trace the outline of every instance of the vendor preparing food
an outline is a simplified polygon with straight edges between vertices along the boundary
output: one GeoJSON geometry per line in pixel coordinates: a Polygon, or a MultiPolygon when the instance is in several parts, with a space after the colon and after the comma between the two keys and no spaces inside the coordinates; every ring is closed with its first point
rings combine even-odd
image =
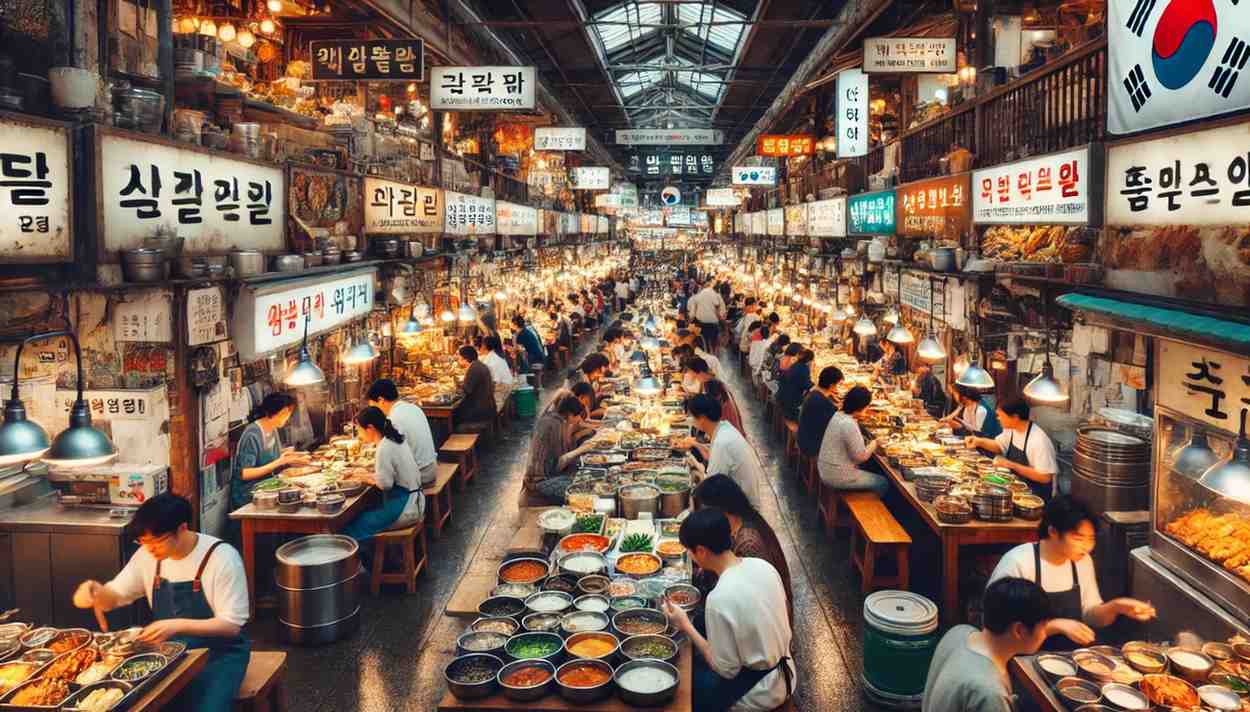
{"type": "Polygon", "coordinates": [[[286,393],[276,392],[268,395],[250,412],[249,421],[236,446],[230,494],[230,508],[234,510],[249,504],[252,500],[255,485],[287,465],[303,465],[309,462],[308,456],[291,448],[283,448],[277,431],[285,426],[297,406],[296,398],[286,393]]]}
{"type": "Polygon", "coordinates": [[[1096,636],[1090,627],[1107,627],[1122,615],[1138,621],[1148,621],[1156,616],[1151,604],[1129,598],[1119,598],[1104,602],[1100,595],[1091,553],[1095,545],[1097,520],[1087,507],[1069,495],[1059,495],[1049,502],[1039,526],[1039,543],[1017,545],[1003,556],[990,577],[990,582],[1007,577],[1020,577],[1037,583],[1046,594],[1054,619],[1049,622],[1044,648],[1050,650],[1068,650],[1090,644],[1096,636]]]}
{"type": "MultiPolygon", "coordinates": [[[[404,437],[379,408],[371,406],[361,410],[355,418],[359,440],[364,443],[376,445],[375,470],[373,475],[356,475],[357,479],[382,490],[382,503],[362,512],[342,530],[342,534],[362,542],[398,524],[421,521],[424,513],[424,496],[422,490],[421,471],[404,437]]],[[[362,546],[359,553],[366,559],[365,551],[362,546]]]]}
{"type": "Polygon", "coordinates": [[[1029,420],[1030,406],[1023,400],[1014,400],[1000,404],[997,409],[997,416],[1005,430],[994,438],[971,436],[966,438],[966,446],[984,449],[997,455],[994,462],[996,466],[1006,467],[1026,482],[1033,493],[1047,501],[1056,493],[1058,465],[1056,451],[1052,440],[1044,431],[1029,420]]]}
{"type": "Polygon", "coordinates": [[[208,665],[198,674],[171,708],[207,712],[229,712],[250,660],[250,644],[240,631],[250,616],[246,576],[240,556],[232,546],[213,537],[191,531],[192,507],[186,499],[167,492],[151,498],[138,508],[131,523],[141,546],[118,575],[105,585],[91,579],[80,584],[72,598],[75,606],[106,612],[128,604],[146,595],[156,620],[144,628],[136,640],[155,645],[173,639],[190,647],[209,649],[208,665]]]}
{"type": "Polygon", "coordinates": [[[958,435],[971,435],[986,438],[996,438],[1002,431],[1002,427],[995,412],[984,403],[980,394],[972,388],[956,385],[955,390],[958,403],[956,410],[941,421],[950,426],[958,435]]]}
{"type": "Polygon", "coordinates": [[[556,504],[564,505],[566,491],[572,482],[572,477],[567,473],[570,466],[584,453],[592,449],[595,444],[593,438],[575,449],[571,444],[573,435],[584,421],[586,412],[585,407],[576,397],[569,395],[562,398],[554,410],[545,412],[538,420],[531,443],[523,487],[524,492],[533,497],[541,498],[556,504]]]}

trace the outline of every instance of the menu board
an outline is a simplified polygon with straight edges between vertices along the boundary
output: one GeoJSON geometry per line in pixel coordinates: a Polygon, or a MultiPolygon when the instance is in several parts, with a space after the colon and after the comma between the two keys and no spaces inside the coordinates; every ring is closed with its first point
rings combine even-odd
{"type": "Polygon", "coordinates": [[[366,234],[392,234],[439,233],[443,231],[444,208],[442,204],[442,193],[439,189],[427,188],[370,177],[365,177],[364,230],[366,234]]]}
{"type": "Polygon", "coordinates": [[[493,198],[483,198],[451,191],[444,191],[445,211],[445,233],[455,235],[491,235],[496,233],[495,214],[495,202],[493,198]]]}
{"type": "Polygon", "coordinates": [[[69,129],[56,125],[38,123],[16,118],[0,120],[0,205],[4,216],[0,221],[0,254],[7,263],[70,261],[73,257],[72,184],[69,129]]]}
{"type": "Polygon", "coordinates": [[[1095,172],[1101,162],[1092,158],[1090,147],[1080,148],[974,171],[972,180],[973,219],[976,224],[1072,224],[1096,226],[1101,225],[1102,183],[1100,172],[1095,172]]]}
{"type": "Polygon", "coordinates": [[[257,285],[244,285],[234,301],[234,312],[230,325],[232,338],[238,351],[241,362],[253,361],[262,355],[299,344],[304,336],[306,319],[309,337],[337,328],[353,319],[367,315],[372,310],[375,291],[375,269],[367,268],[360,271],[318,278],[307,278],[257,285]]]}
{"type": "Polygon", "coordinates": [[[586,151],[587,139],[586,129],[582,127],[536,127],[534,131],[534,150],[539,151],[547,150],[560,151],[586,151]]]}
{"type": "Polygon", "coordinates": [[[787,206],[784,209],[784,231],[787,236],[794,236],[799,237],[806,236],[808,232],[808,208],[806,204],[787,206]]]}
{"type": "Polygon", "coordinates": [[[497,229],[499,235],[515,235],[530,236],[538,234],[538,210],[531,207],[503,201],[496,201],[495,206],[497,229]]]}
{"type": "Polygon", "coordinates": [[[894,37],[875,37],[865,39],[863,43],[863,71],[867,73],[879,72],[892,73],[942,73],[951,74],[957,71],[956,38],[894,37]]]}
{"type": "Polygon", "coordinates": [[[895,192],[890,190],[850,196],[847,200],[848,206],[848,234],[855,235],[895,234],[895,192]]]}
{"type": "Polygon", "coordinates": [[[535,104],[536,69],[532,66],[441,66],[432,68],[430,88],[432,109],[453,111],[484,110],[533,109],[535,104]]]}
{"type": "Polygon", "coordinates": [[[420,82],[424,80],[423,40],[415,38],[402,39],[340,40],[314,40],[310,42],[311,76],[312,81],[347,81],[354,80],[420,82]]]}
{"type": "Polygon", "coordinates": [[[843,237],[847,235],[846,218],[846,207],[847,201],[845,197],[839,197],[830,199],[817,201],[807,204],[807,235],[815,237],[843,237]]]}
{"type": "Polygon", "coordinates": [[[897,188],[896,209],[896,222],[897,234],[901,236],[926,237],[957,241],[970,225],[971,213],[971,201],[969,196],[970,172],[906,184],[897,188]]]}
{"type": "Polygon", "coordinates": [[[785,212],[783,208],[768,209],[765,214],[766,226],[766,234],[772,236],[780,236],[785,234],[785,212]]]}
{"type": "Polygon", "coordinates": [[[757,155],[773,157],[813,156],[815,141],[811,135],[766,135],[760,136],[757,140],[757,155]]]}

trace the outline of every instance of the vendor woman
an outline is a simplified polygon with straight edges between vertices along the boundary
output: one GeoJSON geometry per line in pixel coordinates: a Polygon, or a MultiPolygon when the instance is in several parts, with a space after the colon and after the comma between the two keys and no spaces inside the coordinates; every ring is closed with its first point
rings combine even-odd
{"type": "Polygon", "coordinates": [[[966,438],[966,446],[984,449],[996,455],[994,462],[996,466],[1005,467],[1027,483],[1032,493],[1048,501],[1057,491],[1056,477],[1058,469],[1056,450],[1052,440],[1041,428],[1030,422],[1030,407],[1026,401],[1018,399],[1000,404],[997,409],[997,416],[1004,429],[999,435],[993,438],[970,436],[966,438]]]}
{"type": "Polygon", "coordinates": [[[231,480],[230,507],[232,511],[251,503],[254,486],[285,466],[307,464],[308,456],[291,448],[283,448],[277,431],[285,425],[295,410],[297,403],[295,398],[288,393],[276,392],[268,395],[250,413],[249,422],[239,439],[233,460],[233,475],[231,480]]]}
{"type": "Polygon", "coordinates": [[[355,418],[359,440],[365,444],[376,444],[375,469],[372,475],[359,475],[355,478],[381,490],[383,496],[380,504],[361,513],[340,532],[362,542],[392,527],[403,518],[414,522],[420,520],[424,511],[424,501],[421,482],[421,472],[411,450],[405,443],[405,436],[399,432],[378,407],[370,406],[358,412],[355,418]]]}
{"type": "Polygon", "coordinates": [[[213,537],[191,531],[192,507],[186,499],[167,492],[147,500],[137,509],[130,526],[140,546],[119,574],[105,585],[91,579],[80,584],[72,598],[78,608],[93,608],[102,614],[146,596],[156,619],[139,633],[138,640],[153,647],[171,639],[186,644],[188,648],[208,648],[208,662],[171,708],[199,712],[229,712],[250,660],[250,644],[240,631],[249,618],[247,580],[240,555],[232,546],[213,537]]]}
{"type": "Polygon", "coordinates": [[[1104,602],[1100,595],[1091,553],[1095,545],[1097,520],[1086,506],[1068,495],[1059,495],[1049,502],[1039,526],[1040,542],[1020,545],[1006,552],[993,571],[990,581],[1008,577],[1024,578],[1039,584],[1049,601],[1053,619],[1048,622],[1045,649],[1062,650],[1088,645],[1094,640],[1095,635],[1091,628],[1107,627],[1122,615],[1137,621],[1146,621],[1155,618],[1155,608],[1148,603],[1129,598],[1118,598],[1104,602]]]}
{"type": "Polygon", "coordinates": [[[995,438],[1003,431],[995,410],[990,409],[976,390],[966,386],[955,385],[956,409],[942,421],[947,424],[959,435],[973,435],[985,438],[995,438]]]}

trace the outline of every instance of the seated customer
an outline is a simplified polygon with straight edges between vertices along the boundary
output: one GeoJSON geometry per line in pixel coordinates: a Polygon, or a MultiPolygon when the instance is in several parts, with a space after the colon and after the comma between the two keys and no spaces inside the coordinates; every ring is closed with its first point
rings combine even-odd
{"type": "Polygon", "coordinates": [[[466,370],[461,387],[462,402],[455,409],[455,419],[458,424],[492,422],[497,413],[495,401],[494,382],[490,370],[478,357],[477,351],[471,346],[462,346],[458,352],[458,361],[466,370]]]}
{"type": "Polygon", "coordinates": [[[698,476],[722,474],[728,475],[738,483],[751,501],[758,506],[760,482],[765,479],[762,464],[756,452],[737,429],[722,417],[721,403],[706,394],[700,394],[688,399],[686,409],[695,427],[711,440],[706,467],[689,456],[688,460],[698,476]]]}
{"type": "Polygon", "coordinates": [[[537,365],[544,365],[548,354],[543,340],[532,325],[527,325],[525,318],[521,314],[513,316],[514,340],[525,352],[528,363],[531,367],[537,365]]]}
{"type": "Polygon", "coordinates": [[[414,459],[421,473],[421,485],[429,485],[435,481],[437,472],[437,454],[431,429],[427,418],[422,410],[413,403],[400,400],[398,389],[391,379],[379,379],[373,383],[367,393],[368,404],[378,408],[385,415],[404,438],[404,444],[411,450],[414,459]]]}
{"type": "Polygon", "coordinates": [[[860,465],[868,461],[876,451],[879,442],[875,439],[866,444],[859,423],[871,402],[871,393],[865,386],[855,386],[844,397],[841,410],[832,416],[825,432],[818,458],[818,468],[821,479],[827,486],[839,490],[871,490],[884,497],[889,490],[889,481],[882,475],[862,469],[860,465]]]}
{"type": "Polygon", "coordinates": [[[564,505],[566,491],[572,481],[572,474],[566,474],[580,455],[590,450],[594,441],[590,441],[577,448],[572,447],[572,438],[585,417],[585,407],[575,396],[564,396],[554,410],[545,412],[536,423],[523,485],[524,493],[560,505],[564,505]]]}
{"type": "Polygon", "coordinates": [[[967,625],[957,625],[946,633],[938,645],[929,668],[921,706],[921,712],[1011,712],[1014,708],[1007,663],[1015,656],[1035,654],[1044,640],[1051,615],[1047,599],[1038,584],[1019,578],[1002,578],[989,585],[983,597],[983,630],[967,625]]]}
{"type": "Polygon", "coordinates": [[[711,397],[722,404],[722,419],[727,421],[746,438],[741,417],[740,411],[732,394],[727,388],[724,383],[718,380],[712,379],[703,382],[702,393],[711,397]]]}
{"type": "Polygon", "coordinates": [[[793,355],[789,365],[781,374],[780,383],[777,395],[778,404],[785,418],[792,421],[797,421],[801,405],[806,394],[812,386],[811,375],[811,364],[814,358],[814,352],[797,344],[790,345],[797,348],[797,353],[793,355]]]}
{"type": "Polygon", "coordinates": [[[763,559],[738,557],[734,552],[730,521],[720,509],[707,508],[694,511],[680,526],[679,539],[696,565],[718,577],[718,582],[705,601],[706,637],[696,630],[684,610],[664,600],[663,608],[673,626],[689,637],[696,652],[692,696],[695,712],[768,712],[784,704],[794,692],[796,673],[790,655],[792,632],[786,613],[788,602],[781,577],[774,567],[763,559]]]}
{"type": "Polygon", "coordinates": [[[844,376],[838,367],[828,366],[821,371],[815,388],[811,389],[804,400],[799,413],[797,438],[800,452],[811,459],[818,456],[825,431],[830,420],[838,409],[835,399],[835,389],[844,376]]]}
{"type": "Polygon", "coordinates": [[[370,405],[358,412],[355,418],[358,439],[363,443],[376,445],[374,474],[358,475],[354,478],[380,490],[383,494],[380,503],[360,513],[340,532],[360,542],[364,542],[379,533],[398,525],[404,525],[422,520],[425,506],[420,470],[409,446],[405,444],[405,438],[379,408],[370,405]]]}

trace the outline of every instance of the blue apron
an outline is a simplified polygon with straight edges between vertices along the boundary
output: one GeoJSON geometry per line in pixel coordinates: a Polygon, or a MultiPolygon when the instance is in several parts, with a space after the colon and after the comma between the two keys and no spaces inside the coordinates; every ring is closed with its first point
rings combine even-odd
{"type": "Polygon", "coordinates": [[[383,500],[381,504],[360,514],[342,530],[341,534],[348,536],[356,540],[358,544],[390,528],[401,516],[411,495],[411,491],[398,485],[393,485],[390,490],[383,493],[383,500]]]}
{"type": "MultiPolygon", "coordinates": [[[[230,483],[230,512],[253,502],[252,497],[255,486],[267,478],[262,477],[254,480],[244,480],[241,472],[242,468],[238,462],[238,452],[236,448],[233,466],[234,471],[230,483]]],[[[265,440],[263,431],[253,423],[246,428],[242,437],[248,437],[254,425],[261,444],[256,461],[251,467],[262,467],[278,459],[281,454],[282,444],[275,433],[272,447],[265,449],[263,445],[265,440]]]]}
{"type": "MultiPolygon", "coordinates": [[[[233,638],[189,636],[174,636],[173,640],[184,643],[189,648],[208,648],[209,662],[179,697],[180,703],[174,707],[195,712],[231,712],[233,701],[244,678],[250,658],[251,643],[241,634],[233,638]]],[[[152,601],[155,620],[180,619],[211,620],[215,615],[202,589],[201,580],[204,569],[214,550],[225,542],[216,542],[210,547],[199,566],[193,581],[171,582],[160,577],[162,561],[157,561],[152,591],[152,601]]]]}

